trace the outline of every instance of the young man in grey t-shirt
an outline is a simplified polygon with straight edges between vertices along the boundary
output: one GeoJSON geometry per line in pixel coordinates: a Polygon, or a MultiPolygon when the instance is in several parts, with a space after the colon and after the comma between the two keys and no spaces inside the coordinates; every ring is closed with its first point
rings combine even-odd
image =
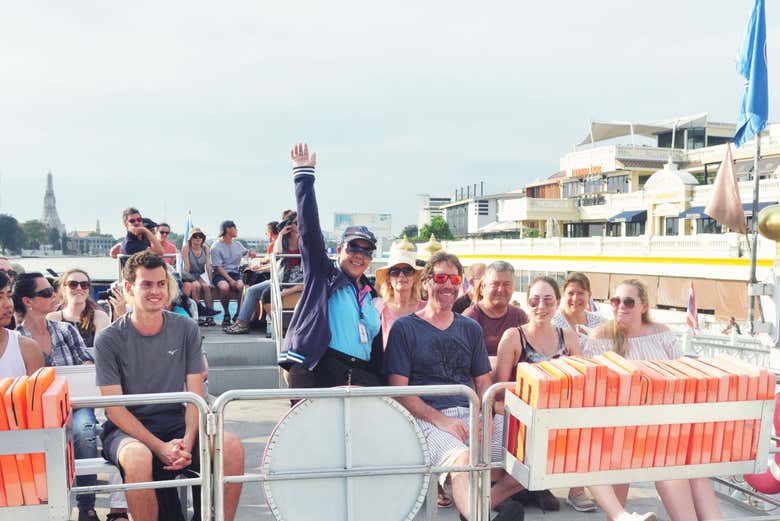
{"type": "MultiPolygon", "coordinates": [[[[170,302],[175,283],[166,268],[162,256],[149,252],[140,252],[129,258],[124,268],[124,291],[133,302],[133,312],[125,315],[97,335],[95,356],[97,383],[102,395],[179,392],[185,389],[205,397],[202,374],[203,368],[199,330],[193,320],[164,310],[170,302]]],[[[104,456],[119,467],[127,483],[169,479],[189,469],[198,471],[198,410],[192,405],[164,404],[106,408],[107,420],[102,433],[104,456]]],[[[169,489],[127,491],[127,499],[131,514],[136,521],[154,521],[158,519],[182,519],[175,490],[169,489]]],[[[236,436],[225,432],[225,475],[239,475],[243,473],[243,446],[236,436]]],[[[225,519],[229,521],[234,518],[242,486],[233,484],[225,487],[225,519]]],[[[195,500],[196,520],[200,504],[195,500]]]]}
{"type": "Polygon", "coordinates": [[[224,312],[222,324],[223,327],[230,325],[231,319],[229,308],[229,300],[231,289],[238,293],[238,303],[233,320],[237,320],[238,311],[241,307],[244,285],[239,272],[240,263],[243,256],[255,257],[257,253],[253,250],[248,250],[240,243],[234,240],[238,234],[236,224],[231,220],[221,222],[219,240],[214,242],[211,247],[211,259],[214,272],[213,283],[219,290],[220,298],[224,312]]]}

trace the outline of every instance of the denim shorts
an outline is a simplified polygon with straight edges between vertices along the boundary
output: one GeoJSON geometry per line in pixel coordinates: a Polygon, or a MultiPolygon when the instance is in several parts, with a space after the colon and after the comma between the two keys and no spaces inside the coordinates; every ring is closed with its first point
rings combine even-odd
{"type": "MultiPolygon", "coordinates": [[[[228,281],[224,277],[215,270],[214,269],[213,282],[214,287],[221,281],[228,281]]],[[[233,280],[238,281],[242,281],[239,273],[235,271],[227,271],[227,273],[233,280]]]]}

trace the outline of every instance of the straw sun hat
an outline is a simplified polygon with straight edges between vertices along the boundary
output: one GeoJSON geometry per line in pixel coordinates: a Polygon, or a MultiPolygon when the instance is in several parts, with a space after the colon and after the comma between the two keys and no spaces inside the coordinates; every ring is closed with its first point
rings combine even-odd
{"type": "Polygon", "coordinates": [[[424,269],[416,264],[417,256],[415,246],[404,237],[402,241],[393,245],[390,252],[387,265],[376,270],[376,287],[381,288],[386,281],[389,269],[395,266],[405,264],[414,268],[418,274],[424,269]]]}

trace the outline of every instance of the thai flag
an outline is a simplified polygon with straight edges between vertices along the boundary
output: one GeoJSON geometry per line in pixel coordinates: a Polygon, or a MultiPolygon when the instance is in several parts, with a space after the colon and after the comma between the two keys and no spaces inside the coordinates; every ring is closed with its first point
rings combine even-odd
{"type": "Polygon", "coordinates": [[[468,277],[464,275],[462,281],[461,287],[459,293],[459,297],[463,295],[468,293],[470,289],[470,285],[468,279],[468,277]]]}
{"type": "Polygon", "coordinates": [[[591,297],[588,303],[588,306],[587,311],[594,312],[598,312],[598,307],[596,301],[591,297]]]}
{"type": "MultiPolygon", "coordinates": [[[[190,231],[192,227],[191,212],[188,212],[186,225],[185,228],[185,232],[183,237],[180,252],[187,243],[190,231]]],[[[181,272],[183,268],[183,261],[180,254],[179,256],[178,263],[178,272],[181,272]]]]}
{"type": "Polygon", "coordinates": [[[697,313],[697,309],[695,299],[695,295],[694,286],[691,280],[690,285],[687,308],[686,323],[691,330],[694,336],[700,331],[697,313]]]}

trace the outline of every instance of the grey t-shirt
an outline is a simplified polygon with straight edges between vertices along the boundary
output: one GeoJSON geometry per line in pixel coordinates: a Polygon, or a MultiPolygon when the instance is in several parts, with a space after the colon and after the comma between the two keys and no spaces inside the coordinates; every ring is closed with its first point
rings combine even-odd
{"type": "Polygon", "coordinates": [[[211,259],[213,268],[221,267],[228,272],[238,272],[241,258],[246,254],[247,250],[241,243],[234,240],[231,244],[227,244],[219,240],[213,243],[211,247],[211,259]]]}
{"type": "MultiPolygon", "coordinates": [[[[163,310],[164,323],[160,332],[150,336],[141,335],[132,324],[130,312],[97,334],[95,342],[96,381],[98,386],[121,385],[124,394],[183,392],[187,375],[203,372],[203,358],[200,346],[200,335],[196,322],[190,318],[163,310]]],[[[183,422],[184,408],[180,403],[133,406],[127,408],[146,428],[153,432],[159,429],[183,422]]]]}
{"type": "MultiPolygon", "coordinates": [[[[384,373],[409,377],[409,385],[440,385],[461,384],[474,388],[474,378],[489,372],[491,368],[481,328],[474,320],[455,314],[452,324],[446,329],[442,331],[414,314],[410,314],[395,321],[390,331],[384,358],[384,373]]],[[[440,410],[452,407],[468,407],[468,398],[461,396],[421,396],[423,400],[433,408],[440,410]]]]}

